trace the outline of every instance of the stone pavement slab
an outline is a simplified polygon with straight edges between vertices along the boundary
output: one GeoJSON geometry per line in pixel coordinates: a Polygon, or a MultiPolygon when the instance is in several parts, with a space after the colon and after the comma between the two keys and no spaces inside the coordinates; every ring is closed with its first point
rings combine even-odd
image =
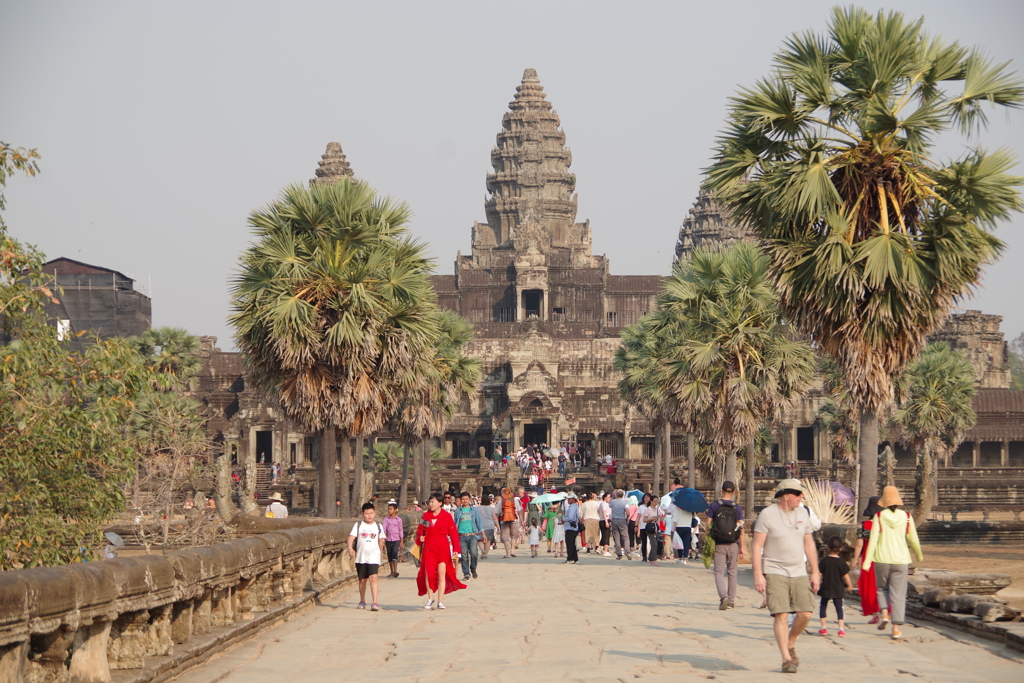
{"type": "Polygon", "coordinates": [[[712,573],[700,564],[658,566],[583,555],[579,565],[563,565],[550,555],[498,559],[494,554],[479,567],[479,579],[469,581],[469,588],[447,596],[445,611],[423,611],[424,599],[416,595],[414,570],[407,565],[399,579],[381,579],[380,612],[356,610],[358,595],[355,587],[328,596],[322,603],[238,645],[177,678],[178,683],[252,683],[255,679],[286,683],[315,683],[366,679],[418,682],[446,679],[519,683],[526,681],[671,681],[852,680],[975,683],[1024,680],[1024,661],[1019,652],[938,626],[907,624],[904,641],[894,641],[865,622],[856,604],[847,605],[847,638],[817,636],[817,618],[797,644],[801,665],[798,675],[782,675],[769,614],[757,608],[762,598],[752,590],[750,566],[741,567],[737,609],[719,611],[712,573]]]}

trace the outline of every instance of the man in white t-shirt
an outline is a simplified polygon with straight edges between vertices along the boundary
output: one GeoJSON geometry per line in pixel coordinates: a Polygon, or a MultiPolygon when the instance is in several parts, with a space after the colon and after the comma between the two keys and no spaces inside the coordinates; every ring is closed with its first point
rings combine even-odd
{"type": "Polygon", "coordinates": [[[774,619],[774,632],[783,660],[782,672],[795,674],[800,663],[795,648],[796,640],[808,623],[814,606],[814,598],[820,584],[816,544],[813,539],[813,528],[807,508],[801,505],[804,488],[798,479],[786,479],[779,483],[775,493],[776,504],[769,506],[762,511],[755,522],[752,558],[755,588],[766,595],[767,606],[774,619]],[[797,615],[790,627],[787,622],[790,612],[797,615]],[[808,582],[807,566],[809,562],[812,572],[808,582]]]}
{"type": "Polygon", "coordinates": [[[362,505],[362,520],[354,525],[348,539],[348,546],[350,557],[354,558],[359,584],[360,601],[357,609],[366,609],[365,596],[367,582],[370,586],[372,600],[371,611],[378,611],[378,572],[385,541],[382,525],[375,521],[375,510],[371,501],[362,505]]]}

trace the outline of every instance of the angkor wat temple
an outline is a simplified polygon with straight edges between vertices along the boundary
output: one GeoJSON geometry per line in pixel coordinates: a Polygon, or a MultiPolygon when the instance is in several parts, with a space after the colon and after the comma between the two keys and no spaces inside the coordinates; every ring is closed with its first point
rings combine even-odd
{"type": "MultiPolygon", "coordinates": [[[[613,275],[608,257],[593,254],[591,221],[577,222],[576,177],[569,171],[572,160],[560,122],[533,69],[527,69],[505,116],[490,155],[493,171],[486,176],[485,222],[471,225],[471,254],[456,256],[454,274],[433,276],[440,304],[470,319],[476,331],[467,353],[483,361],[484,379],[479,392],[465,402],[440,443],[452,459],[477,459],[498,444],[511,448],[529,442],[589,441],[595,451],[638,464],[653,457],[656,437],[649,423],[620,399],[612,361],[621,329],[653,309],[662,278],[658,276],[613,275]]],[[[975,366],[979,391],[975,404],[980,418],[962,446],[945,464],[960,467],[1024,467],[1024,392],[1010,391],[1007,348],[999,328],[1001,317],[970,311],[956,315],[934,336],[965,352],[975,366]]],[[[251,459],[308,467],[314,455],[315,439],[290,421],[269,401],[248,389],[238,354],[216,350],[216,338],[203,338],[205,363],[198,397],[208,406],[209,429],[240,462],[251,459]]],[[[818,422],[818,407],[825,396],[815,388],[775,426],[774,461],[830,466],[833,452],[818,422]]],[[[709,196],[700,191],[680,230],[675,252],[677,260],[699,246],[749,238],[709,196]]],[[[327,182],[354,174],[338,143],[330,143],[312,182],[327,182]]],[[[672,435],[673,468],[685,467],[683,434],[672,435]]],[[[893,437],[898,464],[908,466],[910,456],[893,437]]]]}

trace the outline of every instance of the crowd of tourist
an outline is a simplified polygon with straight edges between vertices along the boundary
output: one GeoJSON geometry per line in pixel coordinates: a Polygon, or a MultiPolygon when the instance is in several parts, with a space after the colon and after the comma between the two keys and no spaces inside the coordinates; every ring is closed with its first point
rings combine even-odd
{"type": "MultiPolygon", "coordinates": [[[[578,565],[583,557],[634,561],[654,566],[667,561],[685,565],[699,557],[713,570],[720,611],[736,608],[738,561],[745,556],[746,533],[744,508],[735,500],[736,485],[728,480],[704,513],[696,514],[677,506],[671,497],[626,490],[581,494],[571,491],[538,493],[524,487],[478,498],[464,492],[431,495],[417,526],[412,554],[418,565],[417,590],[426,599],[425,610],[445,610],[444,597],[479,578],[480,562],[488,559],[490,551],[504,551],[496,559],[515,558],[525,544],[532,558],[550,556],[565,565],[578,565]]],[[[837,637],[845,637],[844,594],[853,588],[846,560],[841,557],[845,541],[835,536],[824,541],[825,556],[820,558],[813,534],[822,524],[803,500],[804,487],[798,478],[779,482],[773,503],[758,514],[750,542],[755,590],[765,595],[761,607],[771,615],[784,673],[795,673],[801,664],[795,648],[819,600],[820,636],[828,635],[826,616],[829,603],[834,606],[838,623],[837,637]]],[[[881,497],[871,498],[854,553],[861,570],[858,582],[863,613],[882,631],[892,623],[892,639],[902,638],[900,627],[904,622],[908,567],[913,553],[920,562],[921,552],[912,518],[899,508],[903,503],[895,487],[887,487],[881,497]]],[[[349,550],[356,563],[361,609],[366,607],[366,590],[370,588],[370,610],[378,610],[378,573],[386,549],[391,577],[397,577],[405,525],[392,499],[383,522],[377,522],[374,502],[364,504],[362,518],[350,531],[349,550]]],[[[677,479],[671,489],[682,488],[677,479]]]]}

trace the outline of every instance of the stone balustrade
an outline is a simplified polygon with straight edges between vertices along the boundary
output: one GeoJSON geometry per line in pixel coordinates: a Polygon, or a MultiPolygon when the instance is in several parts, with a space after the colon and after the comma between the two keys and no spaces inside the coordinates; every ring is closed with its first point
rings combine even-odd
{"type": "MultiPolygon", "coordinates": [[[[355,577],[355,566],[347,551],[347,541],[354,519],[336,523],[284,529],[212,545],[147,556],[0,573],[0,681],[15,683],[105,683],[111,680],[111,671],[149,668],[157,659],[177,657],[173,667],[180,671],[197,648],[191,643],[203,639],[219,645],[230,641],[227,632],[276,612],[283,612],[355,577]]],[[[404,514],[407,546],[418,518],[404,514]]]]}

